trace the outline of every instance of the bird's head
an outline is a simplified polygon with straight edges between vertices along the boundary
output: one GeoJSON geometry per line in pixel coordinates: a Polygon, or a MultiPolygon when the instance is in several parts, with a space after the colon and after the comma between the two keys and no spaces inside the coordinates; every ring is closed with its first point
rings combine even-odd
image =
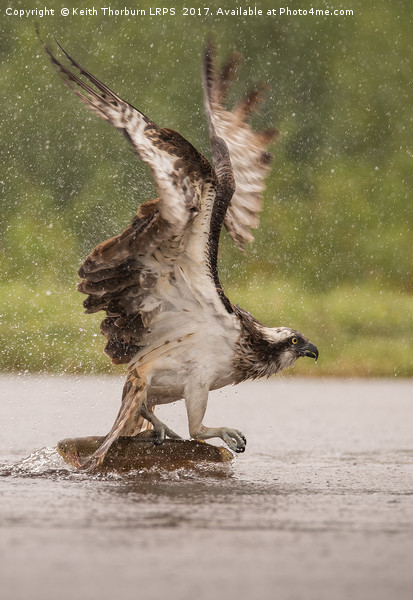
{"type": "Polygon", "coordinates": [[[301,355],[317,359],[319,355],[317,347],[308,340],[302,333],[287,327],[266,327],[248,312],[236,305],[237,316],[240,320],[242,333],[239,340],[237,353],[234,360],[234,368],[233,375],[235,384],[245,380],[271,376],[285,368],[292,366],[301,355]]]}
{"type": "Polygon", "coordinates": [[[285,327],[270,328],[264,327],[263,336],[266,341],[269,354],[274,363],[278,365],[277,371],[294,364],[299,357],[310,357],[317,361],[319,354],[317,347],[313,344],[301,333],[295,330],[285,327]]]}

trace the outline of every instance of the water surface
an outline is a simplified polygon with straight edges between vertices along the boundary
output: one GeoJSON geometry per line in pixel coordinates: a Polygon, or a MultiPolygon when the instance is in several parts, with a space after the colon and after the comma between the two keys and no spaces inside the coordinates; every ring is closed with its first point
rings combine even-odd
{"type": "MultiPolygon", "coordinates": [[[[155,469],[124,475],[92,476],[74,471],[64,463],[54,448],[60,438],[105,434],[116,415],[122,387],[120,378],[3,376],[0,380],[2,434],[0,448],[1,599],[103,599],[115,597],[188,599],[231,596],[240,599],[348,599],[410,599],[413,582],[411,563],[413,552],[413,383],[406,381],[273,380],[227,388],[212,394],[205,422],[212,426],[224,425],[241,429],[248,439],[247,452],[228,464],[171,471],[155,469]]],[[[184,408],[180,403],[160,409],[158,413],[177,432],[187,436],[184,408]]]]}

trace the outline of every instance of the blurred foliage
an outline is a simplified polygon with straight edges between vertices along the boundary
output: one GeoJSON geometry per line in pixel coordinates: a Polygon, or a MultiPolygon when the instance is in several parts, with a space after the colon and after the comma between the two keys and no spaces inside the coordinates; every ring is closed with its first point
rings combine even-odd
{"type": "MultiPolygon", "coordinates": [[[[268,325],[284,324],[303,331],[320,348],[320,358],[317,365],[309,359],[298,360],[294,368],[283,374],[313,376],[327,375],[340,376],[413,376],[413,342],[411,316],[413,309],[413,297],[389,290],[380,292],[375,286],[365,285],[356,288],[344,285],[323,294],[316,293],[298,294],[299,283],[292,281],[267,282],[262,276],[253,277],[248,286],[226,289],[230,296],[268,325]]],[[[104,340],[99,333],[99,325],[103,315],[82,315],[79,293],[50,281],[50,286],[14,282],[8,285],[0,284],[0,303],[4,307],[2,317],[2,337],[3,349],[0,359],[0,369],[19,371],[42,371],[74,373],[123,373],[126,367],[110,365],[109,360],[102,352],[104,340]]]]}
{"type": "MultiPolygon", "coordinates": [[[[56,16],[38,18],[42,36],[56,49],[53,36],[90,71],[161,125],[176,129],[209,157],[208,138],[202,102],[200,58],[207,33],[214,32],[222,56],[235,47],[245,55],[244,66],[231,97],[233,101],[254,81],[263,79],[271,85],[267,101],[253,122],[257,129],[275,125],[282,134],[273,148],[273,170],[266,183],[265,206],[255,242],[242,257],[224,233],[221,254],[221,276],[234,301],[242,302],[248,289],[248,308],[259,317],[263,312],[259,288],[249,289],[252,278],[275,292],[264,296],[270,317],[287,315],[278,311],[277,288],[294,284],[294,307],[300,298],[309,314],[304,325],[315,324],[329,323],[329,336],[336,322],[337,354],[344,361],[343,344],[355,344],[359,336],[380,339],[381,349],[397,330],[398,339],[410,339],[411,313],[400,319],[405,331],[398,329],[398,310],[385,310],[388,331],[375,311],[383,294],[390,303],[404,294],[407,301],[393,304],[407,311],[413,290],[411,267],[412,229],[412,139],[411,36],[410,3],[404,0],[336,1],[334,8],[354,9],[354,16],[241,17],[235,16],[182,16],[183,1],[175,1],[176,16],[149,17],[150,2],[144,0],[138,6],[148,11],[146,17],[60,16],[61,3],[50,1],[48,7],[55,6],[56,16]],[[347,320],[350,309],[359,318],[347,320]]],[[[32,19],[3,16],[0,24],[1,130],[1,169],[0,280],[10,293],[6,294],[5,340],[15,337],[4,366],[12,367],[14,351],[16,368],[43,368],[40,354],[24,360],[18,354],[31,345],[16,341],[25,335],[56,340],[52,348],[57,365],[44,359],[49,368],[99,369],[103,363],[79,359],[88,340],[75,332],[81,298],[70,303],[78,265],[95,244],[121,231],[131,219],[139,203],[157,195],[147,169],[135,157],[120,134],[90,113],[59,80],[36,38],[32,19]],[[65,295],[60,309],[45,293],[53,287],[65,295]],[[65,347],[76,350],[75,367],[67,365],[65,347]],[[51,331],[55,308],[58,331],[51,331]]],[[[360,361],[369,364],[373,344],[360,344],[360,361]]],[[[84,331],[99,331],[93,317],[78,317],[87,321],[84,331]]],[[[262,0],[255,5],[264,10],[275,7],[271,0],[262,0]]],[[[306,331],[317,344],[319,332],[315,326],[306,331]]],[[[296,1],[291,8],[309,8],[308,3],[296,1]]],[[[313,8],[331,8],[329,3],[320,0],[313,8]]],[[[242,6],[233,0],[227,0],[226,9],[242,6]]],[[[113,0],[111,7],[125,8],[125,2],[113,0]]],[[[213,11],[222,4],[212,1],[207,4],[213,11]]],[[[63,3],[69,8],[80,5],[70,0],[63,3]]],[[[366,366],[364,373],[380,373],[366,366]]]]}

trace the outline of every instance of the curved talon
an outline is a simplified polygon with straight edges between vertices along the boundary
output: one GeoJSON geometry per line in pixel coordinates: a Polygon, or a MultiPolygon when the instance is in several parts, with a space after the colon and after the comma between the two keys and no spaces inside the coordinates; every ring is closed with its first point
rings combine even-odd
{"type": "Polygon", "coordinates": [[[247,442],[245,437],[240,431],[233,429],[224,429],[221,436],[223,440],[228,446],[231,450],[237,453],[241,453],[245,452],[247,442]]]}
{"type": "Polygon", "coordinates": [[[142,405],[140,412],[141,416],[142,416],[152,424],[153,428],[152,432],[153,440],[153,445],[160,445],[164,443],[166,437],[173,439],[182,439],[181,437],[163,423],[156,417],[152,411],[149,411],[145,405],[142,405]]]}
{"type": "Polygon", "coordinates": [[[157,426],[150,430],[151,434],[147,436],[148,441],[151,441],[155,446],[162,445],[165,441],[166,438],[177,439],[182,439],[180,436],[166,426],[161,427],[157,426]]]}
{"type": "Polygon", "coordinates": [[[246,448],[247,441],[244,435],[240,434],[243,443],[236,451],[240,453],[241,453],[245,452],[246,448]]]}
{"type": "Polygon", "coordinates": [[[153,445],[157,446],[163,444],[166,438],[166,435],[164,430],[159,430],[161,431],[154,431],[154,434],[153,445]]]}

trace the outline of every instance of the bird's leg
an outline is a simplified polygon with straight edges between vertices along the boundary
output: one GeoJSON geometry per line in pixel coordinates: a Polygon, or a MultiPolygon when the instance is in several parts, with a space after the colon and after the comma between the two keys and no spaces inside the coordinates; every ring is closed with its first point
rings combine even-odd
{"type": "Polygon", "coordinates": [[[208,386],[192,380],[185,388],[185,398],[188,417],[189,431],[192,438],[205,440],[217,437],[222,439],[233,452],[241,453],[245,451],[246,445],[246,438],[241,432],[235,429],[223,427],[214,428],[203,425],[202,421],[206,411],[209,390],[208,386]]]}
{"type": "Polygon", "coordinates": [[[182,439],[181,437],[168,427],[154,415],[155,414],[144,405],[140,409],[140,415],[148,421],[153,425],[153,431],[154,437],[153,441],[155,445],[159,445],[163,443],[166,437],[174,439],[182,439]]]}

